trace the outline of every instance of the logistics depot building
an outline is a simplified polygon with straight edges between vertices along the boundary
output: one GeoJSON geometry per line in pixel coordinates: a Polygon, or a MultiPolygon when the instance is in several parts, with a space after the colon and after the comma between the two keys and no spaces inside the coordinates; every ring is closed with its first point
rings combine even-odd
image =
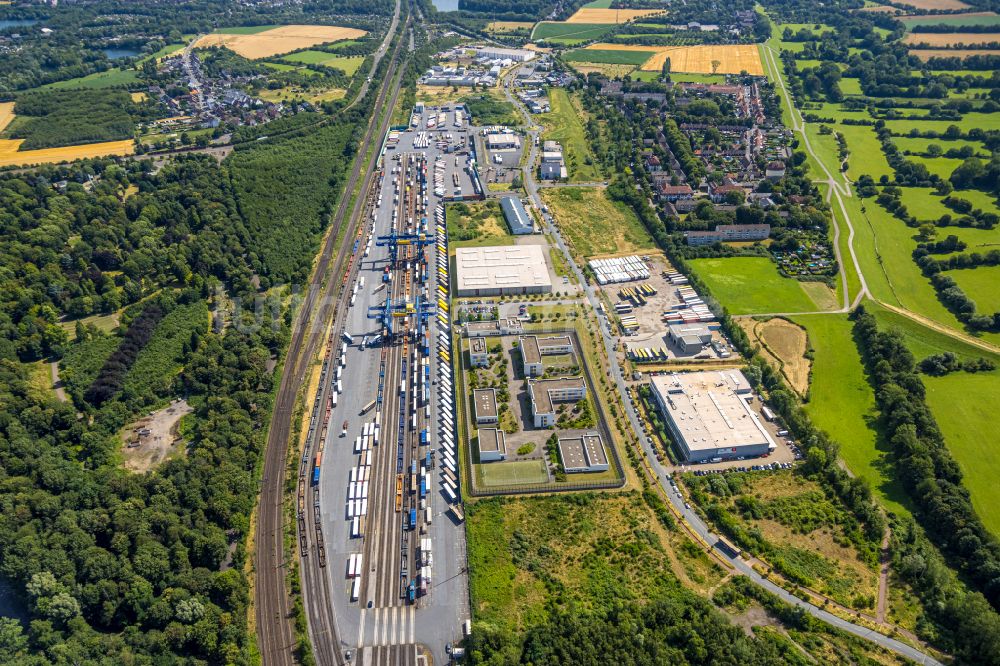
{"type": "Polygon", "coordinates": [[[457,295],[461,297],[512,294],[551,293],[552,284],[543,248],[538,245],[496,246],[457,248],[456,254],[457,295]]]}
{"type": "Polygon", "coordinates": [[[652,393],[682,454],[688,462],[701,462],[729,458],[759,456],[775,450],[776,445],[746,400],[751,394],[751,387],[743,374],[735,370],[726,370],[654,376],[650,379],[652,393]]]}

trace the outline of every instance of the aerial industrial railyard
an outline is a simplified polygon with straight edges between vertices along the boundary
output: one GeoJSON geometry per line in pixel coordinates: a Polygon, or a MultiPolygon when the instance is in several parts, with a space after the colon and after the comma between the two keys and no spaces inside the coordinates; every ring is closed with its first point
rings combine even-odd
{"type": "Polygon", "coordinates": [[[358,265],[356,281],[343,291],[351,304],[342,328],[331,331],[321,384],[314,402],[313,428],[322,429],[319,448],[306,453],[301,465],[309,470],[300,486],[300,530],[315,530],[322,546],[303,556],[322,558],[336,620],[336,633],[357,664],[414,664],[428,656],[441,663],[447,659],[446,645],[461,638],[463,624],[469,617],[464,533],[455,442],[449,327],[448,258],[442,199],[476,195],[466,138],[468,130],[461,112],[415,111],[413,129],[388,135],[382,154],[381,169],[353,254],[358,265]],[[303,510],[308,502],[315,508],[313,524],[307,524],[303,510]]]}

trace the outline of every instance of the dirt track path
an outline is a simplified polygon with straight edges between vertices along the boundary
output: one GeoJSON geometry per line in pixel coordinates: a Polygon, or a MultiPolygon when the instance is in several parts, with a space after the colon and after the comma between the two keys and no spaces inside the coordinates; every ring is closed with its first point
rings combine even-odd
{"type": "Polygon", "coordinates": [[[58,362],[53,361],[49,363],[50,368],[50,372],[53,388],[57,398],[62,402],[67,402],[68,398],[64,390],[63,385],[59,376],[58,362]]]}

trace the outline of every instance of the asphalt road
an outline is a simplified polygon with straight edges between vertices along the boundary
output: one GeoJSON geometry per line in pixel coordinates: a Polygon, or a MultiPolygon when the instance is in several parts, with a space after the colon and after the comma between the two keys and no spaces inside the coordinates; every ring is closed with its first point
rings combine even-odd
{"type": "MultiPolygon", "coordinates": [[[[857,636],[864,638],[920,664],[932,664],[940,666],[940,662],[911,646],[862,626],[849,622],[822,609],[799,599],[771,581],[764,578],[743,560],[738,558],[731,560],[732,567],[789,604],[802,608],[811,615],[831,625],[857,636]]],[[[660,464],[652,447],[641,435],[643,431],[639,417],[629,400],[625,399],[626,412],[630,423],[641,443],[649,465],[654,471],[667,498],[690,528],[708,543],[714,543],[718,539],[694,511],[685,507],[683,499],[670,492],[667,470],[660,464]]],[[[533,203],[541,210],[542,203],[534,177],[534,167],[537,149],[534,145],[534,136],[538,133],[529,113],[505,86],[506,97],[521,111],[530,130],[532,148],[523,177],[525,187],[533,203]]],[[[585,292],[591,307],[598,311],[599,302],[594,286],[588,285],[579,266],[574,261],[558,229],[548,216],[544,216],[548,233],[554,238],[568,265],[582,285],[586,285],[585,292]]],[[[603,340],[611,368],[611,374],[622,397],[628,395],[625,380],[614,349],[616,340],[609,332],[606,318],[598,317],[603,340]]]]}

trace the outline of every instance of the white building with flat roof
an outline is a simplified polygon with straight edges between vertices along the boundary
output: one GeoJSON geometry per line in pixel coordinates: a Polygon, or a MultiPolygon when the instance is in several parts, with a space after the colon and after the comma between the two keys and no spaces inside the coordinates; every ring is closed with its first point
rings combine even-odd
{"type": "Polygon", "coordinates": [[[560,459],[566,473],[574,473],[606,471],[609,467],[609,460],[600,435],[594,431],[578,436],[558,439],[560,459]]]}
{"type": "Polygon", "coordinates": [[[458,297],[512,294],[551,293],[552,286],[547,259],[540,245],[524,245],[520,246],[497,246],[456,248],[456,270],[457,292],[458,297]]]}
{"type": "Polygon", "coordinates": [[[673,374],[666,376],[652,376],[650,383],[652,393],[684,458],[689,462],[757,456],[773,451],[776,444],[744,397],[752,392],[749,383],[741,372],[733,370],[673,374]]]}
{"type": "Polygon", "coordinates": [[[514,62],[526,62],[534,59],[538,55],[535,51],[524,49],[519,49],[505,48],[488,45],[484,46],[475,47],[477,54],[481,57],[493,59],[510,60],[514,62]]]}
{"type": "Polygon", "coordinates": [[[480,462],[489,462],[502,461],[506,459],[505,434],[503,430],[492,428],[482,428],[478,430],[478,447],[480,462]]]}

